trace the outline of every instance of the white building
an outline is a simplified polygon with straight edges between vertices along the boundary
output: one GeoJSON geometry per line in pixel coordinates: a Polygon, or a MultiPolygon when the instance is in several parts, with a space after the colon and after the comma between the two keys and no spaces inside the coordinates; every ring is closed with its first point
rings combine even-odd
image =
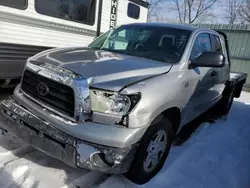
{"type": "Polygon", "coordinates": [[[39,52],[48,48],[56,47],[85,46],[91,42],[97,34],[105,32],[112,26],[117,25],[135,22],[145,22],[147,18],[148,4],[145,0],[0,0],[0,85],[8,85],[10,81],[15,83],[15,80],[11,80],[6,78],[17,78],[21,76],[22,68],[27,58],[39,52]],[[18,66],[19,71],[16,71],[18,66]]]}

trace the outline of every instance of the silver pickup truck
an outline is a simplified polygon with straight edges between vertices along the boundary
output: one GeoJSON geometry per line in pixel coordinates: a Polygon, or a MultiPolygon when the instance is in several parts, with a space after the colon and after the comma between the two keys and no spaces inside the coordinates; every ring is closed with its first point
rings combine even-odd
{"type": "Polygon", "coordinates": [[[247,76],[242,73],[230,73],[230,62],[227,39],[225,34],[206,29],[201,29],[189,26],[147,23],[124,25],[111,30],[97,38],[86,48],[61,48],[44,51],[28,59],[21,82],[16,88],[13,95],[7,100],[0,101],[1,123],[2,129],[6,130],[38,149],[74,167],[91,169],[113,174],[123,174],[134,183],[143,184],[150,180],[162,167],[170,149],[172,140],[184,125],[196,118],[212,107],[217,105],[217,114],[226,114],[230,109],[234,97],[239,97],[247,76]]]}

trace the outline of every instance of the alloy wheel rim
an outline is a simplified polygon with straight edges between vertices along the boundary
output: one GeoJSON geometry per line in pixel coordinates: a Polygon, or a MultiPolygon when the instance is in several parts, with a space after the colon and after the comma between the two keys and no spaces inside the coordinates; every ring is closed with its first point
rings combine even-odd
{"type": "Polygon", "coordinates": [[[156,168],[163,156],[167,145],[167,135],[165,131],[163,130],[159,130],[152,138],[152,139],[149,144],[147,149],[146,152],[145,158],[143,163],[144,169],[147,172],[151,172],[156,168]]]}

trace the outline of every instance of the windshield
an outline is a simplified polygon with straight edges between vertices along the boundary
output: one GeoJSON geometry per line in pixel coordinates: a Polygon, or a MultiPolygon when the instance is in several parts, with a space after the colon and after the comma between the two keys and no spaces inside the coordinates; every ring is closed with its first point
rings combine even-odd
{"type": "Polygon", "coordinates": [[[126,25],[120,27],[116,29],[111,30],[99,37],[88,46],[91,48],[100,49],[109,51],[147,58],[160,61],[171,63],[175,63],[179,61],[183,53],[185,48],[191,32],[186,30],[169,28],[165,27],[148,26],[136,25],[126,25]]]}

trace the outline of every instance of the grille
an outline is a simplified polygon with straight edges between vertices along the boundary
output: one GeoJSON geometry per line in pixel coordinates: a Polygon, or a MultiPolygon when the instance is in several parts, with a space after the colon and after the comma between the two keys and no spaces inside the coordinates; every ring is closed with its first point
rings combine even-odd
{"type": "Polygon", "coordinates": [[[74,105],[75,103],[74,98],[74,94],[73,89],[67,86],[54,81],[42,76],[36,74],[28,70],[27,69],[24,73],[22,84],[22,90],[29,95],[35,99],[56,110],[71,117],[74,117],[74,105]],[[37,88],[39,83],[43,83],[47,85],[48,89],[48,93],[44,96],[40,94],[39,93],[37,88]]]}

